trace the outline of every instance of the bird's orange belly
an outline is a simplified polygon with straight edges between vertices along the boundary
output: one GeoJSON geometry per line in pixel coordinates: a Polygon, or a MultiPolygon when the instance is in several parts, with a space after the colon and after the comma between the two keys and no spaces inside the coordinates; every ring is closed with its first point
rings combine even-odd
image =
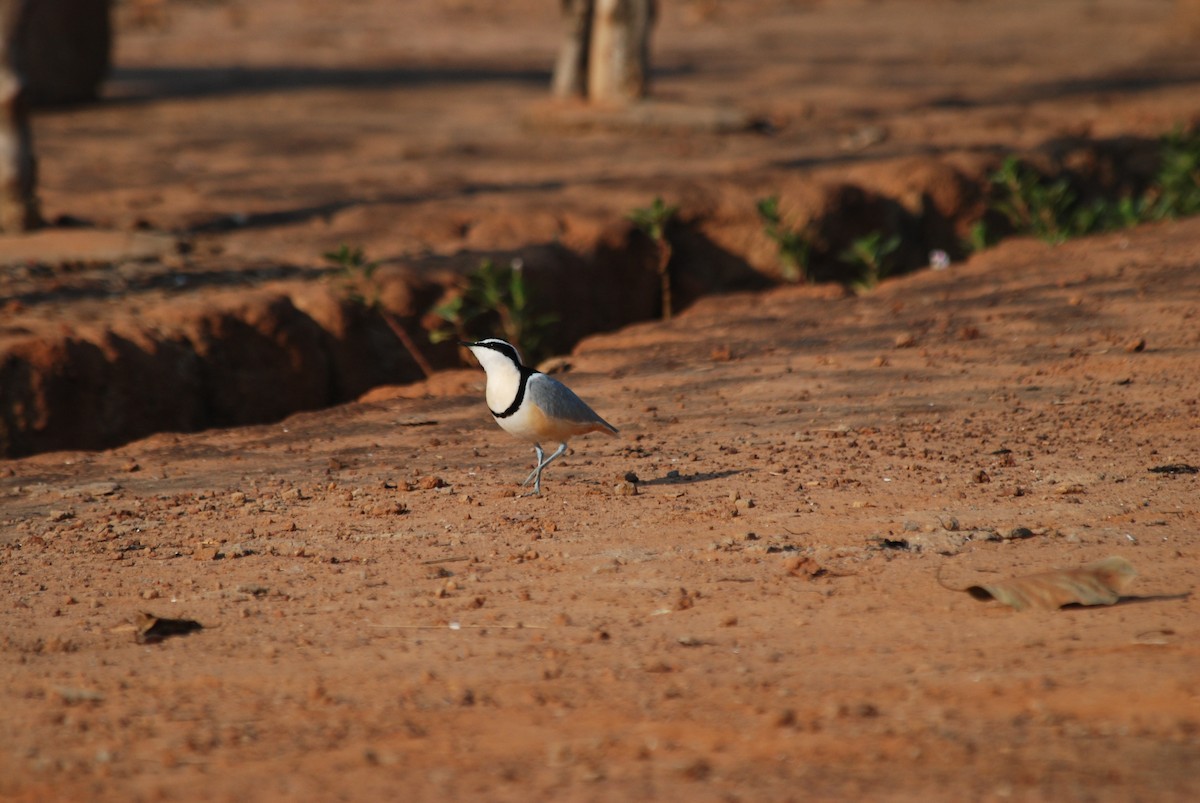
{"type": "Polygon", "coordinates": [[[497,423],[507,432],[520,439],[533,443],[554,441],[564,442],[573,437],[603,428],[594,422],[581,422],[550,418],[534,404],[527,404],[511,416],[506,418],[496,418],[497,423]]]}

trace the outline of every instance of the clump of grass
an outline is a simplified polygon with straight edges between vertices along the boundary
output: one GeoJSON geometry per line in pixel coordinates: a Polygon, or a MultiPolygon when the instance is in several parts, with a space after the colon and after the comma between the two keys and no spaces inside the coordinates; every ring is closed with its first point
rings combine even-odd
{"type": "Polygon", "coordinates": [[[627,217],[654,242],[657,250],[657,271],[660,277],[662,318],[669,321],[673,312],[671,281],[669,266],[672,254],[672,246],[666,235],[668,226],[678,212],[678,207],[666,204],[661,197],[656,197],[649,207],[634,208],[627,217]]]}
{"type": "Polygon", "coordinates": [[[1009,156],[989,178],[995,193],[990,207],[1005,218],[1015,232],[1032,234],[1048,242],[1060,243],[1079,232],[1086,220],[1076,216],[1075,209],[1078,196],[1065,176],[1051,181],[1034,168],[1014,156],[1009,156]]]}
{"type": "Polygon", "coordinates": [[[763,223],[765,233],[777,245],[783,279],[792,282],[798,282],[811,279],[809,271],[812,248],[810,235],[805,230],[794,230],[784,225],[779,209],[779,196],[771,196],[760,199],[757,203],[758,214],[763,223]]]}
{"type": "Polygon", "coordinates": [[[902,241],[898,234],[887,236],[881,231],[875,231],[853,240],[850,246],[841,252],[839,260],[857,270],[858,279],[853,282],[854,288],[860,292],[872,290],[890,273],[893,267],[893,256],[902,241]]]}
{"type": "Polygon", "coordinates": [[[506,265],[498,265],[489,259],[482,261],[478,268],[466,275],[457,294],[431,311],[447,324],[429,333],[431,341],[437,343],[452,339],[476,340],[485,335],[493,323],[497,323],[504,337],[530,359],[535,361],[541,354],[548,326],[558,319],[553,313],[537,313],[532,306],[521,259],[515,258],[506,265]]]}

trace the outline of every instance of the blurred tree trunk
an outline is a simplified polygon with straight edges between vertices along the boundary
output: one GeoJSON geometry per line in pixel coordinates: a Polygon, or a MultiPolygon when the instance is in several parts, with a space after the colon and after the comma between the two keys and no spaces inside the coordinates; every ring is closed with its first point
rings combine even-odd
{"type": "Polygon", "coordinates": [[[36,164],[34,159],[24,80],[13,59],[16,40],[23,35],[33,0],[0,0],[0,232],[23,231],[39,225],[40,218],[36,196],[36,164]]]}
{"type": "Polygon", "coordinates": [[[558,97],[582,96],[594,102],[609,103],[625,103],[645,97],[649,75],[649,38],[656,14],[656,0],[562,0],[564,37],[553,79],[553,91],[558,97]]]}

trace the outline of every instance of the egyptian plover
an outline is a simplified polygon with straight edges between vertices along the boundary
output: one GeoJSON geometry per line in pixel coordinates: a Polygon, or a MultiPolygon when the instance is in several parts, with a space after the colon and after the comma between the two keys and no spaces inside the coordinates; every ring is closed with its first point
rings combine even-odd
{"type": "Polygon", "coordinates": [[[485,401],[496,422],[507,432],[534,445],[537,465],[521,485],[534,484],[533,494],[541,495],[540,479],[542,471],[565,452],[569,438],[592,432],[604,432],[613,436],[619,431],[599,416],[569,388],[555,379],[523,364],[516,348],[504,340],[489,338],[475,342],[459,341],[474,354],[486,373],[485,401]],[[546,459],[541,445],[542,441],[558,441],[559,447],[546,459]]]}

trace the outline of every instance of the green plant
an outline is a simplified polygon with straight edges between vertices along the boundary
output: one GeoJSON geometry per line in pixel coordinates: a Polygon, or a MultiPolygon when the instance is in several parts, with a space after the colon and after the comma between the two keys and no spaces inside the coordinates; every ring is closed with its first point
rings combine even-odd
{"type": "MultiPolygon", "coordinates": [[[[1079,200],[1079,191],[1066,176],[1051,180],[1014,156],[1009,156],[989,178],[992,190],[990,209],[1004,217],[1015,232],[1035,235],[1054,243],[1089,233],[1131,227],[1143,222],[1176,218],[1200,214],[1200,132],[1178,129],[1161,138],[1158,150],[1158,168],[1143,193],[1118,197],[1098,197],[1086,202],[1079,200]]],[[[983,219],[971,228],[966,247],[974,252],[994,244],[995,238],[983,219]]]]}
{"type": "Polygon", "coordinates": [[[996,192],[991,207],[1006,218],[1016,232],[1032,234],[1048,242],[1059,243],[1078,232],[1078,221],[1071,216],[1077,197],[1066,178],[1049,181],[1035,169],[1014,156],[1009,156],[989,179],[996,192]]]}
{"type": "Polygon", "coordinates": [[[781,264],[781,273],[786,281],[797,282],[809,278],[809,263],[811,251],[810,239],[805,232],[790,229],[784,226],[779,209],[779,196],[771,196],[758,200],[757,205],[758,214],[764,225],[764,230],[768,237],[776,243],[781,264]]]}
{"type": "Polygon", "coordinates": [[[862,237],[855,239],[848,248],[842,251],[839,257],[843,263],[856,267],[859,271],[859,278],[854,284],[855,288],[861,291],[873,289],[888,275],[892,266],[892,256],[902,242],[899,235],[894,234],[886,237],[882,231],[875,231],[862,237]]]}
{"type": "Polygon", "coordinates": [[[1143,197],[1145,219],[1158,220],[1200,214],[1200,133],[1185,133],[1181,130],[1177,130],[1162,138],[1160,146],[1160,165],[1152,186],[1143,197]]]}
{"type": "Polygon", "coordinates": [[[671,284],[669,267],[672,254],[672,246],[666,235],[667,227],[678,211],[678,207],[665,204],[661,197],[656,197],[649,207],[636,208],[629,213],[628,218],[655,243],[657,251],[657,271],[660,277],[662,318],[667,321],[671,318],[673,310],[671,284]]]}
{"type": "Polygon", "coordinates": [[[1148,209],[1145,196],[1138,198],[1125,196],[1118,199],[1098,198],[1086,205],[1080,205],[1075,211],[1072,217],[1072,233],[1078,235],[1131,227],[1148,219],[1147,214],[1148,209]]]}
{"type": "Polygon", "coordinates": [[[964,250],[974,253],[983,251],[995,244],[995,240],[984,219],[980,219],[971,224],[966,240],[963,244],[964,250]]]}
{"type": "Polygon", "coordinates": [[[367,260],[362,247],[353,248],[343,243],[337,250],[327,252],[322,255],[324,260],[336,268],[335,278],[340,284],[343,294],[349,299],[373,308],[379,304],[379,289],[374,277],[380,263],[367,260]]]}
{"type": "Polygon", "coordinates": [[[1135,198],[1126,196],[1109,205],[1107,215],[1108,227],[1113,228],[1130,228],[1147,219],[1148,207],[1146,196],[1135,198]]]}
{"type": "Polygon", "coordinates": [[[491,260],[483,260],[477,269],[466,275],[458,293],[449,300],[431,310],[448,325],[430,332],[430,340],[436,343],[454,338],[462,340],[476,340],[474,326],[479,319],[492,318],[497,320],[504,337],[513,344],[529,359],[536,360],[540,353],[547,327],[557,320],[557,316],[547,313],[536,313],[532,308],[521,259],[515,258],[506,266],[498,266],[491,260]]]}
{"type": "Polygon", "coordinates": [[[433,368],[412,338],[396,318],[383,307],[381,300],[381,288],[375,275],[379,266],[378,262],[368,260],[362,248],[341,244],[337,250],[324,253],[322,257],[336,269],[334,276],[345,298],[378,314],[397,337],[426,377],[432,375],[433,368]]]}

